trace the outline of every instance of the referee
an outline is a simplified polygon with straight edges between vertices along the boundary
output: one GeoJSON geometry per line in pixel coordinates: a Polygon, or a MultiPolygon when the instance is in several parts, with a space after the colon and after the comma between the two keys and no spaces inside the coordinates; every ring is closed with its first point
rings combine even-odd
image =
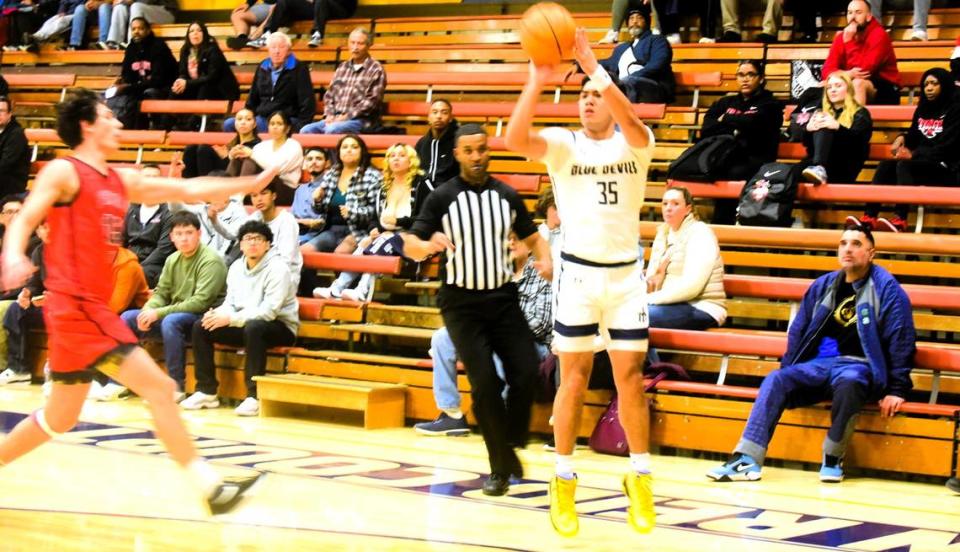
{"type": "Polygon", "coordinates": [[[460,358],[464,363],[472,391],[473,409],[484,437],[492,473],[483,485],[483,494],[497,496],[507,493],[511,476],[522,477],[524,469],[512,447],[524,447],[527,439],[538,359],[532,334],[519,306],[517,288],[513,282],[507,241],[511,230],[531,249],[537,261],[535,265],[545,279],[550,280],[552,268],[549,246],[540,236],[521,198],[510,186],[487,175],[490,153],[485,130],[477,124],[468,124],[459,128],[455,136],[455,157],[460,166],[460,175],[446,182],[430,194],[409,233],[403,235],[405,256],[419,260],[444,250],[446,256],[438,300],[444,322],[460,358]],[[502,397],[504,382],[496,375],[491,353],[495,353],[502,359],[508,388],[506,402],[502,397]]]}

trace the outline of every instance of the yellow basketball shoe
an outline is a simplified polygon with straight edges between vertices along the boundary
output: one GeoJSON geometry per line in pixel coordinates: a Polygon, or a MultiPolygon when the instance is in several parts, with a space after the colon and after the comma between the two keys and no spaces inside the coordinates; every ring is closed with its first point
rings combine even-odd
{"type": "Polygon", "coordinates": [[[565,537],[575,536],[579,530],[579,523],[575,507],[575,494],[577,483],[576,477],[569,480],[554,476],[549,483],[550,507],[550,517],[552,525],[558,534],[565,537]]]}
{"type": "Polygon", "coordinates": [[[623,485],[624,491],[630,502],[627,512],[628,521],[631,527],[637,531],[644,534],[649,533],[655,526],[655,514],[652,490],[652,474],[641,474],[631,470],[623,479],[623,485]]]}

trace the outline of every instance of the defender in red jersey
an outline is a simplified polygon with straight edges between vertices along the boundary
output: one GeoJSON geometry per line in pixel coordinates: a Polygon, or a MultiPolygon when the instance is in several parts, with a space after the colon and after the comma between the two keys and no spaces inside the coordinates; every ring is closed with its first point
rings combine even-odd
{"type": "Polygon", "coordinates": [[[28,237],[44,218],[50,225],[49,245],[45,248],[46,280],[45,320],[47,325],[52,391],[45,406],[18,424],[0,445],[0,466],[5,465],[75,426],[95,371],[103,372],[143,398],[149,405],[158,437],[164,442],[172,458],[185,468],[206,499],[211,511],[217,514],[231,509],[258,477],[225,481],[215,470],[199,458],[174,403],[175,383],[137,343],[135,336],[107,304],[114,286],[111,265],[120,243],[123,221],[128,202],[153,204],[168,201],[188,203],[219,200],[235,193],[259,191],[278,174],[273,166],[255,177],[174,179],[144,177],[133,171],[113,171],[106,162],[107,155],[118,149],[121,124],[95,93],[79,88],[58,105],[57,133],[74,151],[74,156],[50,162],[37,176],[19,217],[8,228],[3,240],[2,277],[4,289],[19,287],[35,269],[25,254],[28,237]]]}

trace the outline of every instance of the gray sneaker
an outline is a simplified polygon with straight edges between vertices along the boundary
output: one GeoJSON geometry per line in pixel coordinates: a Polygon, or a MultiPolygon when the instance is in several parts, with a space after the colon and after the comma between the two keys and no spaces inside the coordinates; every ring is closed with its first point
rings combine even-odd
{"type": "Polygon", "coordinates": [[[310,39],[308,43],[308,47],[315,48],[321,46],[323,39],[322,34],[318,31],[314,31],[312,34],[310,39]]]}
{"type": "Polygon", "coordinates": [[[806,181],[814,183],[816,185],[821,185],[827,183],[827,173],[824,167],[820,165],[811,165],[804,169],[802,175],[806,181]]]}
{"type": "Polygon", "coordinates": [[[423,422],[414,425],[415,431],[421,434],[435,436],[465,436],[469,434],[470,430],[465,418],[456,419],[449,416],[444,412],[441,412],[437,419],[431,422],[423,422]]]}
{"type": "Polygon", "coordinates": [[[251,48],[260,49],[265,48],[267,44],[267,40],[269,37],[270,32],[264,32],[262,36],[254,40],[247,42],[246,46],[251,48]]]}

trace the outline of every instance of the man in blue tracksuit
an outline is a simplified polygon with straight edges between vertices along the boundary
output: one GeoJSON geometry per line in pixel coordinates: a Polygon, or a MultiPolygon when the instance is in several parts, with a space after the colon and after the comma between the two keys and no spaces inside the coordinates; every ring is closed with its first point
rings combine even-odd
{"type": "Polygon", "coordinates": [[[649,5],[645,5],[640,9],[630,11],[628,17],[628,29],[632,40],[619,44],[607,59],[600,61],[600,65],[609,72],[616,75],[624,86],[626,95],[632,103],[670,103],[674,100],[675,88],[675,80],[671,64],[672,60],[672,48],[665,37],[653,34],[649,29],[650,13],[649,5]]]}
{"type": "Polygon", "coordinates": [[[788,343],[780,368],[765,377],[741,438],[730,461],[706,474],[716,481],[758,480],[768,444],[784,409],[814,404],[832,398],[831,424],[823,445],[824,458],[820,473],[821,482],[839,482],[843,479],[842,460],[861,408],[867,401],[878,401],[883,416],[892,416],[898,411],[912,385],[910,374],[914,358],[916,337],[909,298],[894,277],[884,268],[873,264],[874,241],[869,227],[848,225],[839,241],[838,256],[841,269],[819,277],[806,292],[788,332],[788,343]]]}

